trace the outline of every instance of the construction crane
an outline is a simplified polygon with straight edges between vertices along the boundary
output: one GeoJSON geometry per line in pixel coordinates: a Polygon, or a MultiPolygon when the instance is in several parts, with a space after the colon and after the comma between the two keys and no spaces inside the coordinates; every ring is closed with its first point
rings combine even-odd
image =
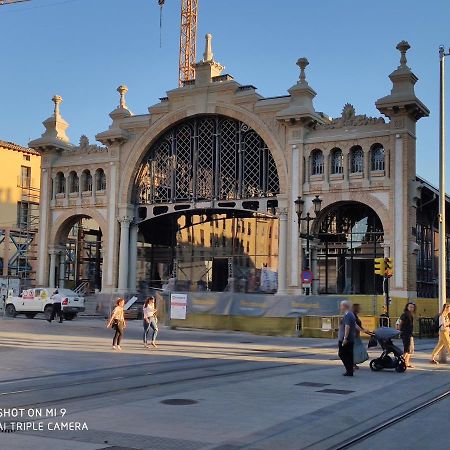
{"type": "MultiPolygon", "coordinates": [[[[198,0],[181,0],[180,42],[179,51],[179,86],[182,86],[186,81],[195,79],[196,48],[197,40],[198,0]]],[[[25,2],[31,0],[0,0],[0,6],[8,4],[25,2]]],[[[160,7],[160,28],[161,26],[162,10],[165,0],[157,0],[160,7]]]]}
{"type": "MultiPolygon", "coordinates": [[[[198,3],[199,0],[181,0],[181,13],[180,36],[179,59],[179,86],[182,86],[186,81],[195,79],[195,72],[197,35],[198,3]]],[[[161,10],[166,0],[158,0],[161,10]]]]}

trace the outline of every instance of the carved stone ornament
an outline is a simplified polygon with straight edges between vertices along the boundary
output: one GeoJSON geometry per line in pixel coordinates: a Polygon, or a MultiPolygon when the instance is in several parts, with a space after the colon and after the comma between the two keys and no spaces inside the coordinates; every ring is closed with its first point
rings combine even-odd
{"type": "Polygon", "coordinates": [[[378,124],[385,123],[385,120],[381,117],[373,118],[375,117],[369,117],[366,115],[356,115],[356,112],[354,106],[348,103],[346,103],[343,108],[342,112],[341,117],[331,119],[331,122],[317,125],[316,129],[330,129],[346,127],[355,126],[362,126],[378,124]]]}
{"type": "Polygon", "coordinates": [[[87,136],[83,135],[80,138],[79,142],[79,146],[75,146],[69,150],[67,150],[63,153],[68,154],[83,154],[100,153],[107,152],[109,148],[95,145],[91,145],[87,136]]]}

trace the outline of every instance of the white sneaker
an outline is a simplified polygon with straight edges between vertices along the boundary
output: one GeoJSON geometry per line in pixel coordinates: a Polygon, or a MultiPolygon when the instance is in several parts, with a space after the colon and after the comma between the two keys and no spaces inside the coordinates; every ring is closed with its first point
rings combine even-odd
{"type": "Polygon", "coordinates": [[[112,347],[112,350],[117,350],[117,348],[114,344],[112,347]]]}
{"type": "Polygon", "coordinates": [[[122,349],[119,344],[118,346],[117,344],[117,350],[121,351],[122,349]]]}

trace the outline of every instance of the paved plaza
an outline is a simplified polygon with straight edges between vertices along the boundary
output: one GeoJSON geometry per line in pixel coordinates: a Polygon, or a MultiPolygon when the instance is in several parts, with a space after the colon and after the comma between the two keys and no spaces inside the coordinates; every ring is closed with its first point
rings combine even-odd
{"type": "MultiPolygon", "coordinates": [[[[434,341],[418,340],[414,369],[402,375],[389,371],[374,373],[364,364],[353,379],[342,377],[343,369],[336,355],[335,342],[330,340],[267,337],[244,334],[161,329],[159,349],[145,349],[141,343],[141,322],[129,321],[122,352],[113,352],[110,347],[111,333],[100,319],[83,318],[72,322],[50,324],[39,318],[33,319],[0,319],[0,406],[3,416],[0,423],[11,428],[11,422],[30,422],[34,428],[27,431],[4,432],[1,436],[0,448],[11,450],[30,448],[37,450],[143,449],[166,450],[210,449],[223,450],[248,449],[260,450],[329,449],[343,448],[345,442],[448,391],[450,387],[448,365],[431,366],[428,361],[434,341]],[[10,408],[25,408],[22,419],[4,417],[10,408]],[[25,417],[27,413],[49,415],[49,410],[57,410],[58,417],[25,417]]],[[[432,440],[434,449],[449,448],[438,430],[445,428],[450,400],[444,399],[355,444],[351,448],[399,448],[399,432],[406,449],[428,449],[432,440]]],[[[381,350],[375,349],[370,353],[377,356],[381,350]]]]}

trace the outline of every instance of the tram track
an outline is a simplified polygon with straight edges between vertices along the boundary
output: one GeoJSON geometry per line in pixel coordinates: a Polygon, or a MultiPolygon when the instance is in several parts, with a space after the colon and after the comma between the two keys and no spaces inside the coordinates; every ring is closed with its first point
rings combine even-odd
{"type": "MultiPolygon", "coordinates": [[[[397,414],[383,421],[378,424],[367,429],[339,443],[327,448],[326,450],[343,450],[351,448],[376,435],[420,412],[447,398],[450,398],[450,388],[435,394],[432,398],[422,402],[415,406],[397,414]]],[[[318,443],[313,444],[317,445],[318,443]]]]}
{"type": "MultiPolygon", "coordinates": [[[[272,364],[254,368],[246,368],[219,373],[199,374],[170,380],[162,381],[140,383],[136,385],[128,386],[108,387],[108,384],[116,384],[122,380],[128,381],[144,377],[148,377],[148,374],[138,374],[131,376],[127,376],[116,377],[105,380],[86,381],[85,383],[77,383],[76,386],[85,385],[90,385],[98,383],[103,383],[103,389],[97,392],[83,394],[81,393],[48,400],[15,404],[8,407],[13,408],[28,408],[43,407],[51,405],[53,408],[57,405],[72,401],[86,400],[116,394],[175,385],[192,382],[209,380],[261,372],[297,366],[302,363],[287,363],[283,364],[272,364]]],[[[169,369],[151,374],[154,375],[163,375],[168,373],[175,374],[188,371],[215,369],[225,368],[240,363],[238,362],[232,362],[219,365],[215,364],[203,365],[199,367],[173,369],[169,369]]],[[[53,391],[56,389],[69,387],[67,385],[47,386],[32,391],[14,392],[6,393],[6,396],[13,396],[24,393],[28,395],[49,390],[53,391]]],[[[314,370],[320,370],[311,368],[307,371],[314,370]]],[[[3,401],[4,397],[0,397],[3,401]]]]}

